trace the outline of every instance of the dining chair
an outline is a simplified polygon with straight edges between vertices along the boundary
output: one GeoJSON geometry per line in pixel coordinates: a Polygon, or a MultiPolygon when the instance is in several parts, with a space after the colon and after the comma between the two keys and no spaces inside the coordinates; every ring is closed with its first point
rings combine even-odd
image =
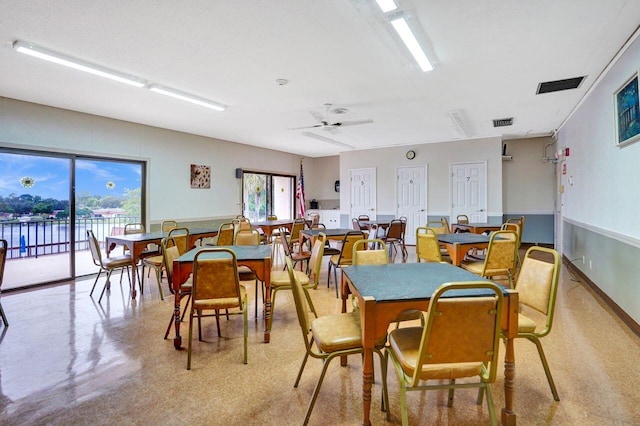
{"type": "MultiPolygon", "coordinates": [[[[293,388],[298,387],[307,361],[309,357],[321,360],[323,365],[308,406],[303,425],[307,425],[329,366],[334,359],[355,354],[363,354],[362,337],[359,312],[343,313],[321,316],[311,320],[309,316],[309,309],[305,295],[305,291],[295,275],[291,259],[287,258],[285,260],[297,313],[298,321],[302,331],[305,349],[305,354],[293,388]]],[[[386,342],[386,335],[377,341],[374,350],[380,358],[383,385],[382,394],[383,405],[381,409],[388,411],[386,404],[388,400],[386,377],[386,367],[381,350],[386,342]]]]}
{"type": "Polygon", "coordinates": [[[8,247],[8,242],[4,239],[0,239],[0,315],[5,327],[8,327],[9,324],[7,318],[3,309],[1,301],[2,285],[5,267],[8,247]]]}
{"type": "Polygon", "coordinates": [[[301,270],[306,270],[308,267],[308,262],[311,257],[311,252],[303,249],[299,250],[299,246],[295,251],[290,244],[290,240],[288,240],[286,235],[283,231],[287,228],[281,227],[280,235],[282,248],[285,256],[291,259],[294,266],[300,262],[301,270]]]}
{"type": "Polygon", "coordinates": [[[219,227],[216,242],[216,246],[229,246],[233,245],[235,233],[234,224],[231,222],[222,223],[219,227]]]}
{"type": "Polygon", "coordinates": [[[92,256],[93,263],[100,268],[89,295],[92,296],[98,280],[102,272],[106,272],[106,280],[98,301],[100,303],[105,291],[110,288],[110,278],[114,270],[120,270],[122,272],[126,269],[130,287],[131,289],[131,279],[129,267],[132,265],[132,259],[130,255],[123,255],[103,258],[99,244],[99,243],[93,231],[89,229],[86,232],[89,246],[92,256]]]}
{"type": "MultiPolygon", "coordinates": [[[[173,262],[181,256],[173,238],[174,237],[167,237],[162,239],[161,246],[164,261],[166,276],[170,290],[174,288],[173,275],[173,262]]],[[[192,275],[185,282],[181,283],[177,291],[180,300],[187,296],[187,301],[181,316],[180,321],[184,319],[190,300],[192,292],[192,275]]],[[[164,337],[166,341],[171,328],[175,320],[175,315],[173,311],[164,337]]]]}
{"type": "MultiPolygon", "coordinates": [[[[290,234],[289,232],[285,233],[287,234],[288,246],[291,252],[294,252],[299,249],[298,244],[300,244],[301,239],[300,233],[305,229],[306,221],[302,218],[296,218],[293,222],[290,234]]],[[[283,232],[282,226],[279,231],[283,232]]]]}
{"type": "Polygon", "coordinates": [[[173,229],[178,228],[179,226],[177,221],[173,220],[163,220],[161,224],[161,231],[167,233],[173,229]]]}
{"type": "MultiPolygon", "coordinates": [[[[125,225],[123,233],[126,235],[141,234],[146,232],[144,224],[140,223],[129,223],[125,225]]],[[[151,243],[146,246],[142,253],[139,254],[140,264],[144,258],[154,256],[159,254],[159,247],[155,244],[151,243]]],[[[126,244],[123,248],[123,254],[127,254],[129,250],[126,244]]],[[[140,282],[140,276],[136,268],[136,273],[140,282]]]]}
{"type": "Polygon", "coordinates": [[[390,256],[393,260],[398,250],[396,246],[399,246],[403,256],[403,261],[408,255],[406,248],[404,238],[404,234],[406,227],[406,222],[402,220],[398,219],[391,220],[385,236],[381,238],[387,245],[389,249],[390,256]],[[391,255],[392,249],[393,251],[393,255],[391,255]]]}
{"type": "Polygon", "coordinates": [[[355,242],[362,239],[366,239],[365,233],[362,231],[351,231],[346,233],[343,239],[340,254],[332,256],[329,260],[328,265],[327,287],[330,287],[331,270],[333,269],[333,273],[336,295],[338,298],[338,288],[337,269],[352,264],[353,246],[355,242]]]}
{"type": "Polygon", "coordinates": [[[310,212],[309,217],[311,221],[311,225],[310,228],[313,229],[317,229],[317,227],[320,221],[320,215],[317,213],[311,213],[310,212]]]}
{"type": "MultiPolygon", "coordinates": [[[[314,243],[308,265],[308,269],[306,273],[298,270],[294,270],[294,274],[295,278],[301,285],[310,310],[316,318],[318,316],[310,294],[308,290],[315,290],[319,283],[320,273],[322,265],[323,254],[326,240],[326,234],[320,233],[317,237],[314,243]]],[[[270,283],[272,292],[271,299],[272,308],[271,313],[272,320],[270,326],[273,324],[276,296],[279,291],[284,290],[291,290],[291,283],[288,271],[286,270],[271,270],[270,283]]]]}
{"type": "Polygon", "coordinates": [[[440,218],[442,219],[436,220],[431,220],[427,221],[426,226],[427,227],[434,229],[437,234],[446,234],[450,233],[448,225],[448,223],[444,217],[440,218]]]}
{"type": "Polygon", "coordinates": [[[407,391],[418,391],[448,389],[448,407],[452,406],[455,389],[475,387],[478,391],[477,404],[481,405],[485,389],[490,420],[492,425],[497,425],[492,394],[491,385],[496,379],[499,354],[499,346],[503,299],[502,291],[495,283],[473,281],[442,284],[431,297],[424,326],[399,328],[390,332],[385,360],[391,359],[395,367],[400,386],[400,401],[402,425],[408,425],[407,391]],[[462,289],[477,289],[491,295],[474,297],[455,297],[456,292],[462,289]],[[456,379],[477,378],[477,381],[456,383],[456,379]]]}
{"type": "Polygon", "coordinates": [[[519,250],[521,246],[520,238],[521,234],[520,229],[520,225],[514,222],[506,222],[501,225],[501,230],[508,230],[513,231],[516,233],[517,239],[517,246],[518,250],[516,252],[516,257],[515,261],[517,266],[521,264],[520,260],[519,251],[519,250]]]}
{"type": "MultiPolygon", "coordinates": [[[[145,268],[149,268],[148,270],[147,279],[152,269],[154,270],[161,300],[165,300],[162,289],[162,282],[163,272],[166,266],[164,262],[164,258],[162,252],[158,255],[149,257],[142,259],[142,271],[141,292],[143,292],[145,275],[144,272],[145,268]]],[[[184,254],[191,247],[188,247],[189,239],[189,232],[188,228],[173,228],[168,233],[167,237],[172,239],[173,243],[178,250],[180,255],[184,254]]]]}
{"type": "Polygon", "coordinates": [[[220,310],[227,310],[227,315],[242,315],[244,324],[243,336],[244,342],[243,363],[247,364],[248,319],[247,314],[247,298],[245,288],[239,284],[236,254],[232,250],[220,247],[202,249],[195,255],[189,321],[187,370],[191,370],[193,322],[196,317],[198,322],[198,340],[202,342],[201,321],[203,317],[215,316],[218,335],[221,338],[220,320],[220,310]],[[210,314],[205,314],[204,311],[214,311],[210,314]]]}
{"type": "Polygon", "coordinates": [[[443,259],[436,231],[432,228],[426,227],[418,227],[416,230],[416,254],[418,262],[424,261],[427,262],[442,262],[443,259]]]}
{"type": "MultiPolygon", "coordinates": [[[[331,256],[335,255],[340,254],[340,249],[331,246],[330,241],[327,237],[324,248],[323,256],[331,256]]],[[[318,230],[326,230],[326,226],[322,223],[320,223],[316,226],[318,230]]]]}
{"type": "Polygon", "coordinates": [[[518,333],[517,338],[525,338],[536,345],[554,400],[560,401],[540,339],[550,333],[553,323],[561,262],[560,256],[556,250],[532,245],[526,252],[515,286],[518,294],[521,311],[518,316],[518,333]],[[540,318],[541,313],[544,317],[544,321],[536,321],[521,312],[536,311],[534,318],[540,318]]]}
{"type": "Polygon", "coordinates": [[[513,287],[513,276],[515,272],[515,267],[517,248],[517,235],[514,231],[504,230],[500,230],[491,234],[486,256],[483,261],[463,260],[460,266],[465,269],[482,277],[490,278],[498,276],[507,276],[509,283],[509,287],[513,287]]]}
{"type": "MultiPolygon", "coordinates": [[[[234,245],[243,246],[255,246],[260,245],[261,239],[260,233],[255,229],[245,229],[237,232],[234,241],[234,245]]],[[[240,281],[253,281],[255,286],[255,318],[257,321],[258,301],[258,277],[255,271],[246,266],[238,266],[238,272],[240,281]]],[[[264,300],[264,289],[261,287],[262,294],[264,300]]],[[[262,287],[262,282],[259,286],[262,287]]]]}
{"type": "Polygon", "coordinates": [[[456,222],[460,224],[469,224],[469,220],[468,216],[464,214],[459,214],[461,215],[457,215],[456,222]]]}

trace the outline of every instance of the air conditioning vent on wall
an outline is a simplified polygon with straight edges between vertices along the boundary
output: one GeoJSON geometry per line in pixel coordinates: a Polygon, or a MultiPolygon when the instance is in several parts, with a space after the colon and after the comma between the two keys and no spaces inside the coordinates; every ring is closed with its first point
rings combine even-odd
{"type": "Polygon", "coordinates": [[[500,127],[509,126],[513,125],[513,117],[509,117],[511,118],[493,119],[493,126],[496,127],[500,127]]]}

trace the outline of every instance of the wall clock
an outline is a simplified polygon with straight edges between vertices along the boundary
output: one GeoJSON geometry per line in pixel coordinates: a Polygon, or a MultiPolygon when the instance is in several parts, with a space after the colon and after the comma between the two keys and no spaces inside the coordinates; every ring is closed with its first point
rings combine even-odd
{"type": "Polygon", "coordinates": [[[411,150],[409,150],[408,152],[407,150],[406,157],[407,159],[412,160],[414,159],[416,155],[415,151],[411,150]]]}

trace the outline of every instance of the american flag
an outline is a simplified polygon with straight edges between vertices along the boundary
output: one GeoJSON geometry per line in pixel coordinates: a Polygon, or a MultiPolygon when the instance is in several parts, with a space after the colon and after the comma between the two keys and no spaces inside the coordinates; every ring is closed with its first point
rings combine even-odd
{"type": "Polygon", "coordinates": [[[302,159],[300,162],[300,176],[297,184],[296,193],[296,197],[299,201],[299,217],[305,218],[305,204],[304,183],[303,170],[302,159]]]}

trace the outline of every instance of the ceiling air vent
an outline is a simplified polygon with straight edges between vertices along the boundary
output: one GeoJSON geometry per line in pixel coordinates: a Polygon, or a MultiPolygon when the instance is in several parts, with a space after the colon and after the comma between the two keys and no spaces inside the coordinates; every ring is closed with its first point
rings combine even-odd
{"type": "Polygon", "coordinates": [[[573,78],[539,83],[536,94],[541,94],[554,92],[571,89],[575,89],[579,87],[585,78],[587,76],[582,76],[573,78]]]}
{"type": "Polygon", "coordinates": [[[511,118],[493,119],[493,126],[496,127],[502,127],[509,126],[513,125],[513,117],[509,117],[511,118]]]}

